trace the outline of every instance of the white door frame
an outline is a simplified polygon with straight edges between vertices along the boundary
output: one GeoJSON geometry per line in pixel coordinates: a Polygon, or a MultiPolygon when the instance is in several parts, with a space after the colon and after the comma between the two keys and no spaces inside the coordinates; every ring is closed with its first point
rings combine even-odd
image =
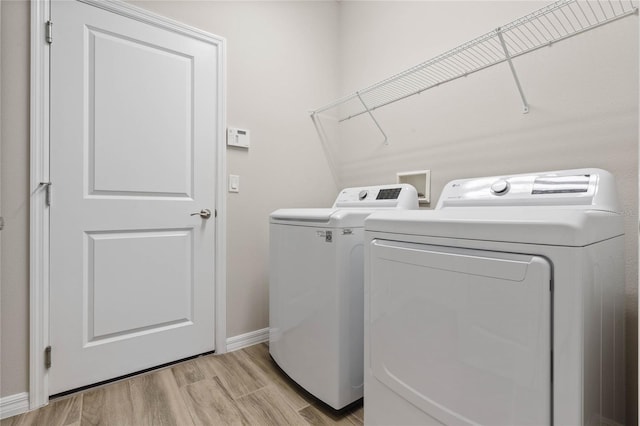
{"type": "MultiPolygon", "coordinates": [[[[49,328],[50,322],[49,299],[50,284],[49,277],[49,210],[46,204],[46,189],[41,183],[49,181],[49,102],[50,92],[49,81],[50,71],[49,67],[50,49],[47,40],[47,22],[50,16],[51,0],[31,0],[31,82],[30,105],[30,306],[30,323],[29,408],[32,410],[47,404],[49,397],[48,371],[45,367],[45,349],[50,343],[49,328]]],[[[216,244],[215,273],[215,352],[226,353],[226,166],[226,147],[224,143],[226,122],[226,39],[149,12],[118,0],[76,0],[133,19],[213,44],[218,47],[218,63],[217,84],[219,96],[217,106],[218,112],[217,157],[216,202],[217,218],[215,222],[216,244]]],[[[52,34],[55,40],[55,22],[52,34]]],[[[55,350],[52,358],[55,364],[55,350]]]]}

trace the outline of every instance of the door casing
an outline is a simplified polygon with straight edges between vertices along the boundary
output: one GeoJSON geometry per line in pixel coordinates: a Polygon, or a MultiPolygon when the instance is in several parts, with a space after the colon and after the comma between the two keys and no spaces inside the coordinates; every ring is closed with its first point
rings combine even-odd
{"type": "MultiPolygon", "coordinates": [[[[51,0],[31,0],[31,71],[30,112],[30,292],[29,410],[48,404],[48,372],[45,366],[45,348],[50,344],[49,327],[50,322],[49,301],[49,210],[46,204],[46,187],[42,184],[49,181],[49,99],[50,95],[49,74],[50,45],[46,42],[47,32],[46,23],[50,18],[51,0]]],[[[150,12],[118,0],[75,0],[121,15],[172,31],[187,35],[218,46],[218,61],[217,84],[219,96],[217,105],[219,126],[218,130],[216,152],[217,157],[216,190],[215,251],[215,349],[218,354],[226,352],[226,150],[224,142],[226,123],[226,45],[225,39],[150,12]]],[[[55,43],[55,25],[53,25],[53,37],[55,43]]],[[[55,350],[52,358],[55,364],[55,350]]]]}

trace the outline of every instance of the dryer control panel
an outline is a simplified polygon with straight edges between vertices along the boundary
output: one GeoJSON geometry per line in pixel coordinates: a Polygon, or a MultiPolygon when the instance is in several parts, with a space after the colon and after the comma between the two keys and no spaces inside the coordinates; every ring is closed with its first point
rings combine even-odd
{"type": "Polygon", "coordinates": [[[406,184],[389,185],[348,188],[341,190],[332,208],[386,208],[409,209],[418,209],[418,198],[416,189],[412,185],[406,184]]]}
{"type": "Polygon", "coordinates": [[[457,207],[490,206],[581,206],[591,209],[618,212],[619,208],[615,180],[609,172],[601,169],[576,169],[568,170],[455,180],[448,183],[443,190],[436,208],[457,207]]]}

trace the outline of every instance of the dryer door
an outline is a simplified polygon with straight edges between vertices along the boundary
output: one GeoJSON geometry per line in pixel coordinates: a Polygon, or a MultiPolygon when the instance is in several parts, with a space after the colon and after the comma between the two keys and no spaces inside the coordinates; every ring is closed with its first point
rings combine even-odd
{"type": "Polygon", "coordinates": [[[369,356],[374,377],[424,412],[448,425],[542,425],[551,423],[551,266],[543,257],[396,242],[373,239],[370,249],[369,316],[369,356]]]}

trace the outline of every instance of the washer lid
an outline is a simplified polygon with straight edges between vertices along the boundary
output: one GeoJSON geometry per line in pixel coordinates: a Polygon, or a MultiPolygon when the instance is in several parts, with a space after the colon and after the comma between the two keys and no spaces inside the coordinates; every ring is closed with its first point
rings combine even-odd
{"type": "Polygon", "coordinates": [[[333,208],[302,208],[298,209],[280,209],[272,212],[270,216],[271,222],[278,221],[291,221],[314,222],[327,223],[331,217],[338,209],[333,208]]]}
{"type": "Polygon", "coordinates": [[[363,227],[365,218],[375,210],[391,210],[418,209],[418,203],[417,191],[413,186],[406,184],[395,184],[364,187],[345,188],[338,195],[332,208],[307,208],[279,209],[270,214],[270,223],[275,224],[322,227],[363,227]]]}
{"type": "Polygon", "coordinates": [[[315,209],[312,208],[308,209],[279,209],[270,214],[270,223],[277,224],[322,227],[364,227],[364,221],[370,214],[377,210],[360,208],[354,209],[341,209],[337,208],[315,209]]]}
{"type": "Polygon", "coordinates": [[[534,207],[476,207],[450,208],[438,210],[417,210],[395,211],[391,214],[382,211],[373,213],[365,222],[365,230],[370,231],[423,236],[490,241],[581,247],[623,234],[623,222],[620,214],[596,210],[583,210],[544,206],[534,207]]]}

